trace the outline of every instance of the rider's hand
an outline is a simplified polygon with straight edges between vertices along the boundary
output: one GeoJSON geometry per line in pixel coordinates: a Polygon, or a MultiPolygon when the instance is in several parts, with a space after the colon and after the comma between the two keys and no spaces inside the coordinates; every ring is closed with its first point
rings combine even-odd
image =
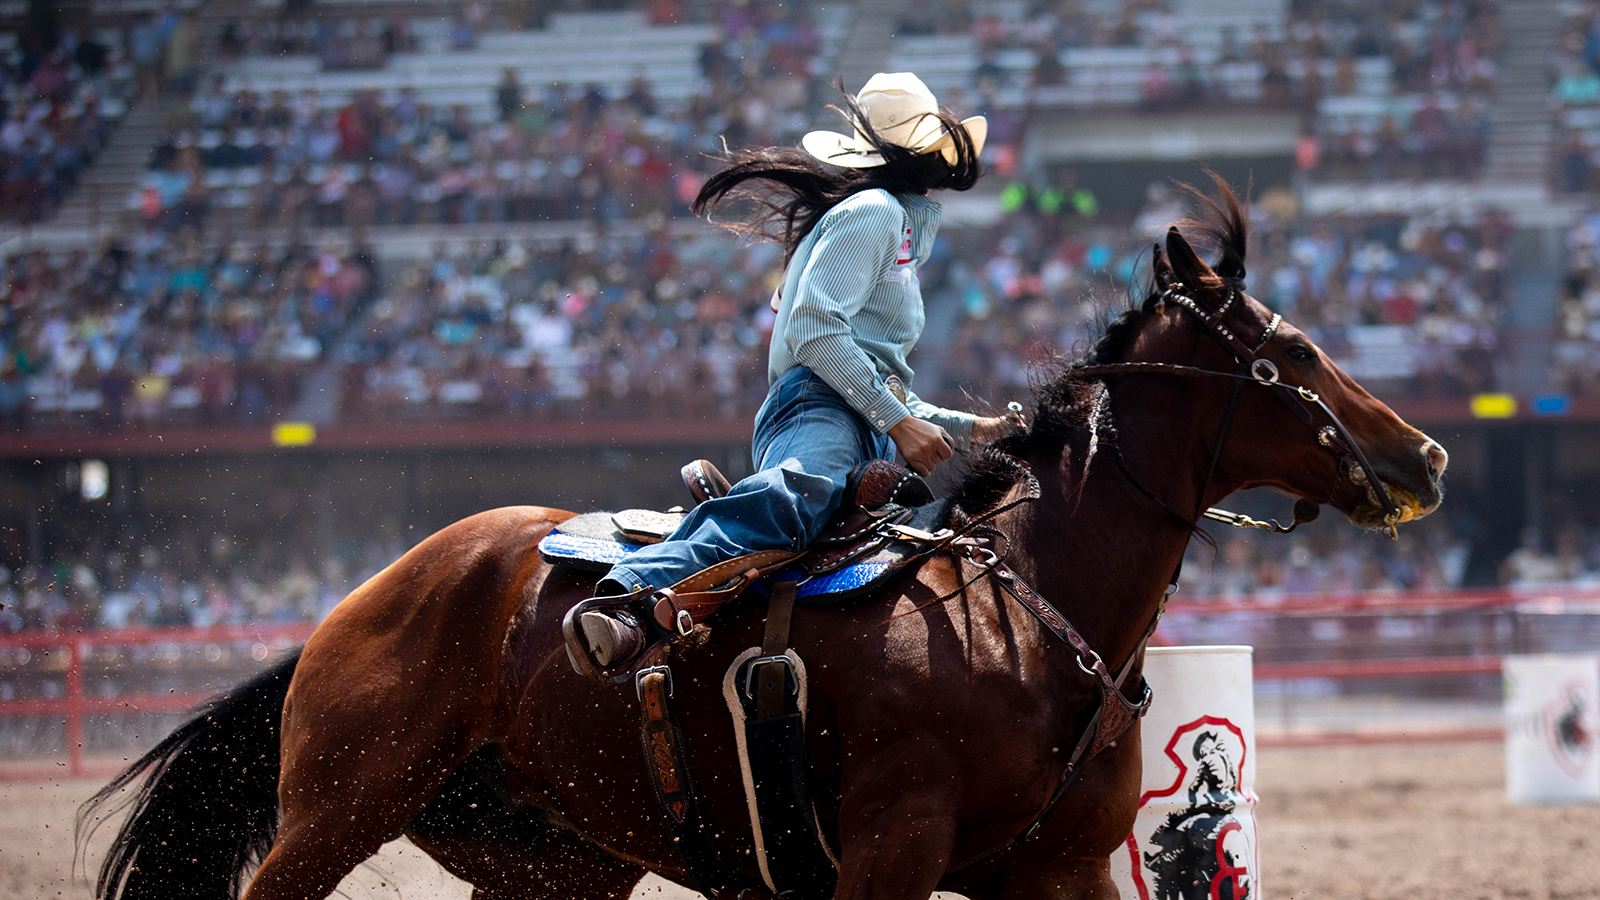
{"type": "Polygon", "coordinates": [[[888,434],[913,471],[922,476],[929,476],[940,463],[950,458],[953,453],[953,442],[943,428],[930,422],[908,415],[888,430],[888,434]]]}

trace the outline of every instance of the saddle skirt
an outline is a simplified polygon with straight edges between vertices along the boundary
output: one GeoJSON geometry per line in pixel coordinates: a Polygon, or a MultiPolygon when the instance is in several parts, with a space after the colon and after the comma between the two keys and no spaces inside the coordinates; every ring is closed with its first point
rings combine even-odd
{"type": "MultiPolygon", "coordinates": [[[[926,551],[929,543],[915,539],[915,534],[936,532],[950,515],[951,503],[940,501],[909,509],[893,504],[874,510],[860,510],[835,520],[803,555],[751,587],[765,595],[774,580],[802,581],[796,592],[796,602],[805,605],[833,605],[864,597],[926,551]]],[[[537,548],[545,562],[602,574],[639,549],[667,537],[687,513],[676,511],[625,510],[617,513],[598,512],[583,514],[561,523],[541,540],[537,548]]]]}

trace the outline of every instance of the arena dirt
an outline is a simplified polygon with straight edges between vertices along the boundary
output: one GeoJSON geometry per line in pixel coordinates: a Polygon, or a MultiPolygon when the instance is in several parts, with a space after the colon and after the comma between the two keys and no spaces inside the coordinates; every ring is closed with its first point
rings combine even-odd
{"type": "MultiPolygon", "coordinates": [[[[1523,900],[1600,900],[1600,806],[1553,808],[1515,807],[1505,803],[1501,747],[1479,744],[1263,750],[1259,766],[1263,868],[1262,895],[1267,898],[1363,898],[1367,900],[1476,900],[1490,897],[1523,900]]],[[[96,785],[84,781],[0,783],[0,900],[86,899],[91,895],[83,880],[71,878],[73,809],[96,785]]],[[[409,844],[391,844],[377,861],[354,874],[343,887],[352,900],[466,900],[466,886],[443,873],[409,844]]],[[[650,900],[688,900],[690,893],[652,880],[634,894],[650,900]]]]}

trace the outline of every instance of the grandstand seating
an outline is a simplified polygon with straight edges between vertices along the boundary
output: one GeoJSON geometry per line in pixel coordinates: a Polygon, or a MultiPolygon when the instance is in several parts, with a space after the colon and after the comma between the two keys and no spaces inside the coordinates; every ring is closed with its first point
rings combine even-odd
{"type": "Polygon", "coordinates": [[[134,70],[121,53],[122,34],[116,29],[98,29],[84,40],[101,52],[73,57],[65,47],[43,58],[26,58],[17,32],[0,32],[0,59],[5,62],[0,101],[0,218],[38,221],[62,202],[106,144],[118,121],[126,114],[134,70]],[[92,59],[97,70],[87,74],[82,67],[92,59]]]}
{"type": "Polygon", "coordinates": [[[889,66],[921,73],[935,91],[975,91],[996,107],[1025,107],[1036,113],[1054,108],[1175,108],[1246,104],[1288,109],[1297,105],[1313,113],[1316,134],[1329,146],[1323,161],[1330,174],[1343,176],[1375,169],[1380,177],[1424,172],[1460,175],[1475,169],[1483,154],[1497,30],[1493,6],[1452,9],[1450,22],[1441,24],[1438,9],[1427,5],[1393,31],[1371,11],[1352,13],[1356,20],[1335,30],[1323,18],[1334,4],[1260,3],[1222,11],[1184,3],[1163,11],[1136,11],[1130,6],[1105,6],[1085,13],[1086,22],[1069,29],[1059,14],[1036,16],[1032,6],[1014,0],[972,3],[970,26],[956,33],[908,34],[897,38],[889,66]],[[1388,56],[1377,51],[1386,40],[1397,48],[1388,56]],[[1427,78],[1417,76],[1418,59],[1426,59],[1427,78]],[[1396,65],[1404,57],[1406,70],[1402,79],[1396,65]]]}
{"type": "MultiPolygon", "coordinates": [[[[756,114],[768,120],[762,132],[747,136],[757,142],[793,142],[806,119],[793,105],[808,102],[813,91],[784,89],[780,80],[743,92],[705,79],[703,47],[733,40],[714,25],[651,26],[640,12],[553,14],[545,30],[483,35],[471,51],[446,51],[438,24],[413,23],[418,52],[393,54],[381,70],[325,73],[316,55],[248,56],[230,66],[225,80],[191,100],[191,111],[201,120],[198,129],[182,124],[168,140],[174,150],[191,144],[208,156],[228,138],[215,122],[204,122],[217,93],[260,97],[292,97],[299,116],[340,110],[357,101],[390,111],[402,102],[469,119],[476,131],[457,140],[459,147],[474,149],[474,184],[490,177],[501,186],[477,190],[478,196],[496,198],[544,191],[531,183],[558,178],[536,157],[487,150],[482,141],[505,138],[490,127],[500,116],[495,89],[509,72],[525,87],[524,100],[541,120],[560,112],[543,108],[551,85],[567,85],[581,95],[609,97],[620,104],[643,84],[651,103],[668,107],[663,116],[649,115],[643,125],[653,157],[665,154],[674,166],[704,167],[703,154],[716,149],[697,128],[684,128],[683,117],[689,97],[710,94],[725,118],[758,123],[739,106],[752,99],[762,104],[756,114]]],[[[253,206],[256,219],[278,221],[281,187],[297,179],[317,189],[331,177],[356,185],[366,173],[363,162],[345,157],[341,169],[330,171],[331,158],[312,158],[303,174],[283,159],[265,168],[259,161],[283,156],[285,136],[278,130],[244,122],[231,137],[242,145],[229,164],[188,169],[187,180],[206,189],[196,205],[219,210],[242,210],[253,206]]],[[[816,59],[827,60],[837,53],[851,18],[849,6],[830,6],[816,11],[816,59]]],[[[176,194],[157,172],[126,199],[126,211],[134,218],[162,213],[176,202],[176,194]],[[153,213],[151,195],[159,189],[169,194],[153,213]]],[[[576,216],[576,210],[513,204],[524,210],[511,216],[576,216]]],[[[559,178],[568,190],[577,172],[564,172],[559,178]]],[[[616,168],[615,160],[592,161],[606,171],[616,168]]],[[[411,166],[377,155],[373,162],[411,166]]],[[[444,175],[459,180],[470,176],[463,170],[444,175]]]]}
{"type": "Polygon", "coordinates": [[[648,26],[643,13],[554,14],[547,30],[483,35],[473,51],[447,51],[425,32],[420,52],[394,54],[380,71],[323,72],[316,56],[245,58],[229,69],[228,89],[260,92],[315,90],[325,109],[343,106],[356,92],[375,91],[391,102],[403,87],[415,89],[425,102],[442,107],[465,105],[479,122],[494,119],[493,90],[507,67],[516,70],[523,84],[542,85],[557,82],[596,84],[609,91],[623,94],[636,76],[645,76],[658,98],[679,101],[704,89],[698,64],[700,47],[719,38],[716,27],[707,25],[648,26]]]}
{"type": "MultiPolygon", "coordinates": [[[[477,33],[471,50],[458,49],[443,17],[411,15],[401,49],[370,70],[328,71],[316,52],[244,53],[171,107],[158,158],[180,156],[194,205],[169,216],[142,189],[127,197],[124,225],[105,246],[12,255],[0,286],[0,427],[13,433],[131,432],[177,425],[241,427],[306,416],[333,427],[503,421],[628,422],[666,416],[745,421],[762,398],[769,294],[780,263],[769,247],[738,249],[697,223],[676,222],[731,122],[744,129],[744,144],[789,143],[818,121],[854,11],[848,6],[809,7],[819,44],[783,95],[750,59],[708,78],[707,45],[736,61],[743,46],[707,4],[678,25],[651,25],[645,12],[553,14],[540,30],[477,33]],[[341,154],[288,160],[275,129],[229,122],[227,109],[248,92],[261,112],[277,94],[331,123],[354,103],[427,106],[447,123],[460,112],[468,125],[440,152],[453,163],[404,185],[401,200],[429,210],[399,213],[372,199],[387,160],[341,154]],[[545,90],[559,80],[577,97],[596,87],[592,130],[553,126],[545,90]],[[495,91],[508,68],[521,84],[529,121],[503,125],[495,91]],[[501,153],[508,129],[564,139],[501,153]],[[407,227],[380,255],[363,241],[386,222],[407,227]],[[629,95],[641,84],[658,111],[635,116],[629,95]],[[636,148],[653,168],[649,180],[631,176],[636,148]],[[587,173],[601,181],[601,194],[574,192],[587,173]],[[447,175],[470,200],[445,202],[447,175]],[[297,214],[282,195],[288,185],[304,195],[297,214]],[[464,223],[505,219],[517,226],[492,230],[464,223]],[[552,185],[548,197],[511,183],[552,185]]],[[[1151,85],[1199,78],[1198,104],[1293,109],[1323,141],[1322,176],[1358,180],[1470,170],[1483,142],[1493,66],[1449,66],[1436,80],[1401,55],[1354,50],[1350,33],[1320,24],[1317,2],[1170,3],[1162,12],[1086,0],[1082,23],[1041,23],[1036,3],[975,0],[970,23],[952,34],[901,29],[887,67],[916,71],[955,108],[1021,117],[1158,106],[1151,85]],[[1432,119],[1456,145],[1429,144],[1413,123],[1432,119]]],[[[1507,347],[1500,323],[1510,301],[1508,238],[1496,216],[1346,216],[1298,222],[1257,214],[1250,289],[1309,330],[1344,367],[1388,396],[1456,398],[1497,387],[1507,347]]],[[[1039,365],[1082,348],[1125,293],[1149,238],[1121,215],[1096,213],[1091,195],[1083,206],[1026,207],[986,230],[948,231],[923,279],[931,310],[945,315],[913,360],[924,392],[955,406],[1018,397],[1039,365]]],[[[312,617],[346,584],[340,576],[307,593],[305,567],[279,557],[248,574],[257,587],[209,584],[192,566],[152,563],[161,591],[219,596],[206,621],[312,617]],[[269,586],[294,574],[293,594],[269,586]]],[[[1596,391],[1600,330],[1593,245],[1578,239],[1557,350],[1572,393],[1596,391]]],[[[1429,3],[1395,29],[1401,39],[1433,50],[1430,25],[1448,19],[1492,52],[1491,6],[1429,3]]],[[[1457,577],[1375,550],[1354,563],[1368,587],[1455,584],[1457,577]]],[[[335,35],[404,17],[393,0],[318,0],[317,18],[335,35]]],[[[1261,558],[1241,553],[1216,576],[1218,594],[1250,582],[1272,588],[1261,558]]],[[[105,623],[201,621],[163,601],[105,623]]],[[[1568,104],[1564,121],[1587,141],[1600,133],[1596,104],[1568,104]]],[[[28,624],[62,624],[42,570],[23,579],[44,597],[28,624]]],[[[96,0],[96,9],[137,20],[157,10],[153,0],[96,0]]],[[[276,22],[278,2],[251,0],[247,22],[276,22]]],[[[108,552],[85,562],[105,586],[118,579],[108,552]]],[[[1054,174],[1022,171],[1006,189],[1024,191],[1054,174]]],[[[1429,537],[1436,558],[1458,546],[1448,535],[1429,537]]],[[[1348,559],[1315,590],[1352,578],[1348,559]]],[[[0,32],[0,53],[16,51],[16,35],[0,32]]],[[[171,187],[159,171],[145,188],[171,187]]],[[[367,566],[343,553],[349,572],[367,566]]],[[[326,548],[296,546],[306,559],[326,548]]]]}

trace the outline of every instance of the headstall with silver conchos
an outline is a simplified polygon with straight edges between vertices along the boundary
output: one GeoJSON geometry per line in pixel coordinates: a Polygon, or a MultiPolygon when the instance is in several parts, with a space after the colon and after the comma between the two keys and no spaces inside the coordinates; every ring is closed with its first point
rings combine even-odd
{"type": "MultiPolygon", "coordinates": [[[[1371,502],[1383,509],[1385,530],[1395,539],[1401,514],[1372,466],[1342,421],[1313,390],[1281,381],[1277,365],[1258,355],[1282,325],[1282,315],[1274,314],[1254,347],[1245,344],[1222,321],[1242,293],[1234,287],[1215,313],[1209,313],[1185,292],[1184,284],[1173,281],[1158,297],[1164,302],[1172,302],[1192,313],[1228,350],[1240,366],[1237,374],[1168,363],[1111,363],[1079,368],[1073,374],[1095,376],[1134,374],[1165,374],[1183,377],[1218,377],[1237,381],[1213,456],[1212,471],[1226,435],[1240,385],[1251,382],[1272,388],[1279,397],[1316,433],[1317,442],[1341,460],[1356,464],[1350,477],[1364,487],[1371,502]],[[1328,424],[1319,424],[1309,407],[1320,409],[1328,424]]],[[[1286,526],[1272,520],[1264,521],[1216,508],[1201,510],[1198,515],[1238,527],[1254,527],[1274,533],[1287,533],[1316,517],[1317,504],[1304,500],[1296,502],[1294,522],[1286,526]]],[[[1206,483],[1201,490],[1202,498],[1212,473],[1208,471],[1206,483]]]]}

